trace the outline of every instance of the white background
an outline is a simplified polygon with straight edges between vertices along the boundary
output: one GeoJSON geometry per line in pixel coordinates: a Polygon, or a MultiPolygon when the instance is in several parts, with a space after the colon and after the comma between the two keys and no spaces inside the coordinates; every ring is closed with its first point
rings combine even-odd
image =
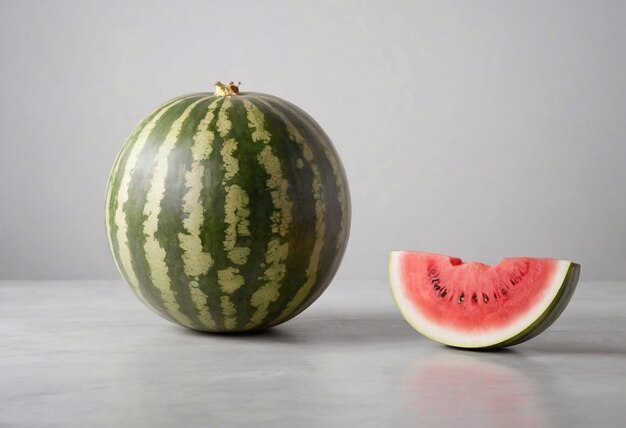
{"type": "Polygon", "coordinates": [[[389,249],[414,248],[493,263],[505,256],[529,255],[572,259],[581,263],[584,279],[626,279],[626,3],[617,1],[424,2],[306,1],[211,2],[205,1],[0,1],[0,278],[119,278],[107,249],[104,227],[104,192],[110,167],[123,141],[137,122],[163,101],[181,94],[209,90],[215,80],[242,80],[242,90],[271,93],[295,103],[312,114],[330,135],[343,160],[352,190],[353,220],[350,244],[338,276],[345,279],[384,278],[389,249]]]}

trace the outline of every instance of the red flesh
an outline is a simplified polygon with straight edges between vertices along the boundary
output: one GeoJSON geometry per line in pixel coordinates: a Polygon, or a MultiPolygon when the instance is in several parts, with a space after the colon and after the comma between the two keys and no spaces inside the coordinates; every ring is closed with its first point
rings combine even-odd
{"type": "Polygon", "coordinates": [[[400,279],[405,288],[405,295],[423,316],[440,325],[452,327],[459,330],[474,333],[509,325],[528,312],[549,289],[550,282],[557,267],[558,260],[552,259],[520,258],[506,258],[493,267],[480,263],[463,263],[459,258],[416,252],[404,252],[399,255],[400,279]]]}

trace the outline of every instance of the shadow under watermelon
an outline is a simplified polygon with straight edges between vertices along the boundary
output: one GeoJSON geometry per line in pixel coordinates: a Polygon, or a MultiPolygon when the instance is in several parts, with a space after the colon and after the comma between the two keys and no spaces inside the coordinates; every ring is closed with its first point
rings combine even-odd
{"type": "Polygon", "coordinates": [[[428,340],[410,327],[397,313],[360,313],[350,312],[339,316],[330,313],[326,316],[313,315],[297,317],[279,326],[269,329],[249,332],[229,333],[208,333],[175,327],[183,334],[212,339],[222,339],[226,341],[271,342],[287,344],[310,345],[349,346],[361,345],[366,346],[387,345],[413,343],[418,345],[428,340]]]}

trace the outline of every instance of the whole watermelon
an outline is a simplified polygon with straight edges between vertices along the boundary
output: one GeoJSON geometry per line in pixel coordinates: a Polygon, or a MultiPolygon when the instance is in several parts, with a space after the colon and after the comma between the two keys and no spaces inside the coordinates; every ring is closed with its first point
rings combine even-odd
{"type": "Polygon", "coordinates": [[[156,109],[135,128],[116,159],[109,179],[106,200],[106,224],[110,248],[119,270],[132,290],[145,305],[166,319],[192,329],[215,332],[247,331],[275,326],[292,318],[309,306],[326,288],[337,271],[347,244],[350,224],[350,201],[347,180],[340,160],[328,136],[308,114],[294,105],[272,95],[239,92],[236,86],[218,84],[215,93],[199,93],[176,98],[156,109]]]}

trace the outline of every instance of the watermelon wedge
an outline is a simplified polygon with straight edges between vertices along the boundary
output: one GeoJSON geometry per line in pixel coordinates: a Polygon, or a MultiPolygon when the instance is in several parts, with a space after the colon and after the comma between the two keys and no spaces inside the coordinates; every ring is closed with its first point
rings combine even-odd
{"type": "Polygon", "coordinates": [[[460,258],[412,251],[392,251],[389,260],[390,283],[394,299],[405,320],[419,332],[433,340],[453,347],[483,349],[512,346],[531,339],[549,327],[563,311],[570,300],[578,281],[581,266],[570,261],[542,258],[505,258],[493,267],[479,262],[463,263],[460,258]]]}

